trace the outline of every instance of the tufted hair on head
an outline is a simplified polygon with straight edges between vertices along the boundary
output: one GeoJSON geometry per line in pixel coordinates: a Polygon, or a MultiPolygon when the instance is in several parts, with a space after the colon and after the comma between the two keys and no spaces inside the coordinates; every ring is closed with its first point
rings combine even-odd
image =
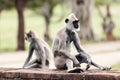
{"type": "Polygon", "coordinates": [[[74,13],[71,13],[67,18],[71,21],[78,20],[74,13]]]}

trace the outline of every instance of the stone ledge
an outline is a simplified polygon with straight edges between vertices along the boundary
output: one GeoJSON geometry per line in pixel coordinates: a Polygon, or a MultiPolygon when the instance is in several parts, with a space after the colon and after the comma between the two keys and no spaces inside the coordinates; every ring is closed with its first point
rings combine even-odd
{"type": "Polygon", "coordinates": [[[0,80],[120,80],[120,71],[110,70],[112,71],[106,71],[92,70],[81,73],[68,73],[64,70],[60,71],[62,70],[58,70],[42,69],[35,68],[31,69],[27,69],[15,68],[0,68],[0,80]]]}

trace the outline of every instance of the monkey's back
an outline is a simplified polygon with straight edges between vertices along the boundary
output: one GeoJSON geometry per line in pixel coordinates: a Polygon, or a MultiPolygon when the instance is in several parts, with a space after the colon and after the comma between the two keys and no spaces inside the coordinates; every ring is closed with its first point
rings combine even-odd
{"type": "Polygon", "coordinates": [[[37,39],[39,38],[35,39],[34,38],[36,45],[35,43],[36,47],[35,49],[36,49],[35,55],[36,53],[36,56],[40,56],[36,58],[38,59],[38,60],[42,58],[43,56],[50,57],[48,56],[50,53],[50,49],[47,43],[41,39],[37,39]]]}

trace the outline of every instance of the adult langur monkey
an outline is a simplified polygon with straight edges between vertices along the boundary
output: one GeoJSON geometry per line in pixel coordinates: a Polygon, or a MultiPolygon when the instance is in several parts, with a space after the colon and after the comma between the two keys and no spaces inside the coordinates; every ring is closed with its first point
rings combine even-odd
{"type": "Polygon", "coordinates": [[[51,53],[50,48],[46,42],[40,39],[39,38],[36,33],[30,30],[27,34],[26,32],[26,35],[25,40],[30,42],[29,51],[28,57],[27,58],[23,66],[23,68],[47,68],[49,65],[49,68],[54,68],[54,63],[53,54],[51,53]],[[30,62],[29,62],[34,52],[35,50],[36,59],[30,62]]]}
{"type": "MultiPolygon", "coordinates": [[[[87,71],[90,67],[90,65],[92,65],[99,68],[99,69],[103,70],[107,70],[111,69],[107,67],[103,67],[95,63],[91,60],[90,56],[83,51],[80,46],[80,41],[78,35],[76,31],[79,31],[80,29],[79,21],[73,13],[71,14],[65,19],[65,23],[66,23],[64,27],[58,31],[58,32],[54,40],[52,50],[54,54],[55,65],[57,68],[58,69],[66,69],[69,71],[67,72],[72,72],[76,71],[76,70],[72,67],[80,67],[80,64],[83,63],[87,63],[86,69],[87,71]],[[71,45],[72,41],[76,49],[79,54],[75,55],[77,56],[71,55],[71,45]]],[[[80,70],[79,68],[80,72],[82,72],[81,68],[80,70]]],[[[78,71],[77,69],[77,73],[78,71]]]]}

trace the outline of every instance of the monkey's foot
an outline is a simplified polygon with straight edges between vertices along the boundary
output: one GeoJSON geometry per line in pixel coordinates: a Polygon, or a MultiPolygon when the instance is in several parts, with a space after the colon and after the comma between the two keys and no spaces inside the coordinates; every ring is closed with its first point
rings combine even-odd
{"type": "Polygon", "coordinates": [[[103,67],[102,70],[105,71],[106,70],[107,71],[111,70],[111,67],[103,67]]]}
{"type": "Polygon", "coordinates": [[[80,67],[76,67],[72,69],[67,71],[69,73],[80,73],[84,72],[80,67]]]}

